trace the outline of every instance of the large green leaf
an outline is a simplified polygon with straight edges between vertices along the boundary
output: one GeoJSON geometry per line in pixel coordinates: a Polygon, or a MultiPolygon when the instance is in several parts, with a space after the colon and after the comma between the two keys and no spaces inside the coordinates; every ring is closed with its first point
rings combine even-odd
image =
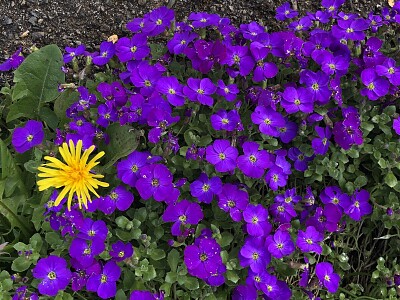
{"type": "Polygon", "coordinates": [[[106,146],[108,147],[99,149],[105,151],[105,156],[107,163],[101,168],[100,173],[106,170],[110,167],[119,159],[125,157],[135,150],[139,144],[140,132],[131,126],[127,125],[122,126],[118,123],[114,123],[107,128],[106,132],[110,138],[110,143],[106,146]]]}
{"type": "Polygon", "coordinates": [[[6,122],[9,122],[21,117],[34,118],[43,116],[41,110],[45,103],[53,101],[58,95],[58,85],[65,82],[65,74],[61,71],[62,61],[62,54],[59,48],[55,45],[48,45],[33,53],[28,56],[14,74],[14,80],[15,84],[12,96],[13,103],[10,107],[6,122]]]}

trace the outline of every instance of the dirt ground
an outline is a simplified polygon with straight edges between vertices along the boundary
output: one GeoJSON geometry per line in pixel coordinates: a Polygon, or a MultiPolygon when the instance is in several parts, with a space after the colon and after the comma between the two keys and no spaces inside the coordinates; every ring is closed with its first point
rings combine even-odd
{"type": "MultiPolygon", "coordinates": [[[[135,17],[139,17],[156,7],[167,5],[175,10],[177,20],[184,20],[192,12],[204,11],[230,17],[233,23],[237,25],[252,21],[262,21],[265,25],[275,27],[277,23],[274,17],[276,7],[286,1],[276,0],[0,0],[0,63],[20,46],[24,47],[24,53],[29,53],[29,48],[34,45],[38,47],[48,44],[54,43],[61,47],[69,45],[74,46],[83,43],[90,49],[94,50],[95,46],[112,34],[120,36],[128,33],[124,25],[135,17]]],[[[360,13],[364,15],[371,11],[377,11],[383,6],[387,6],[387,0],[347,0],[344,6],[344,11],[351,11],[360,13]]],[[[320,7],[320,0],[292,0],[303,15],[306,11],[317,11],[320,7]]]]}

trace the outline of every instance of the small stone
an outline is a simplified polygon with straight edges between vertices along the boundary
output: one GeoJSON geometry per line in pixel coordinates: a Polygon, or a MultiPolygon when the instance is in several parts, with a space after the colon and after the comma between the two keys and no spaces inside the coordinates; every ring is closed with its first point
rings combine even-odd
{"type": "Polygon", "coordinates": [[[12,19],[10,17],[6,16],[2,18],[4,19],[3,20],[2,24],[5,25],[9,25],[13,23],[12,19]]]}
{"type": "Polygon", "coordinates": [[[40,40],[43,36],[44,38],[45,33],[43,32],[33,32],[31,36],[33,41],[38,40],[40,40]]]}
{"type": "Polygon", "coordinates": [[[32,17],[30,18],[29,18],[28,22],[32,24],[33,25],[35,25],[37,21],[37,18],[36,17],[32,17]]]}

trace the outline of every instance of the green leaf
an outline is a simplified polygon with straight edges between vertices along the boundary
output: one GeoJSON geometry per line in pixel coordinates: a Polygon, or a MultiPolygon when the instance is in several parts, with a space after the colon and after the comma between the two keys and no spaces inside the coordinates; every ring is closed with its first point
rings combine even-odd
{"type": "Polygon", "coordinates": [[[152,259],[157,261],[162,259],[165,258],[166,255],[164,250],[160,249],[159,249],[155,248],[157,249],[152,249],[150,255],[150,256],[152,259]]]}
{"type": "Polygon", "coordinates": [[[397,182],[397,178],[396,177],[393,173],[394,172],[390,172],[385,176],[384,181],[389,187],[394,188],[392,187],[396,186],[397,182]]]}
{"type": "Polygon", "coordinates": [[[199,283],[197,278],[191,277],[187,276],[189,277],[186,277],[183,285],[188,289],[191,290],[197,290],[199,287],[199,283]]]}
{"type": "Polygon", "coordinates": [[[17,257],[13,262],[11,266],[11,269],[16,272],[22,272],[26,270],[31,266],[32,262],[32,261],[28,259],[24,256],[19,256],[21,257],[17,257]]]}
{"type": "Polygon", "coordinates": [[[29,55],[14,73],[14,80],[15,84],[12,99],[14,103],[10,106],[6,121],[9,122],[21,117],[34,118],[43,117],[42,110],[46,102],[51,102],[58,96],[58,85],[65,82],[65,74],[60,70],[63,63],[62,58],[62,54],[59,48],[55,45],[48,45],[29,55]]]}
{"type": "Polygon", "coordinates": [[[177,269],[178,264],[180,256],[179,252],[175,249],[172,249],[168,254],[168,258],[167,258],[169,266],[170,266],[171,270],[171,271],[175,272],[177,269]]]}
{"type": "Polygon", "coordinates": [[[60,121],[60,125],[62,125],[70,121],[70,120],[66,115],[66,110],[75,102],[79,99],[79,93],[76,91],[69,89],[67,89],[59,94],[59,96],[55,99],[54,104],[54,112],[57,116],[60,121]]]}
{"type": "Polygon", "coordinates": [[[116,161],[127,156],[136,149],[139,143],[139,138],[140,134],[139,131],[128,125],[121,126],[119,123],[114,123],[107,128],[106,133],[110,136],[110,141],[106,148],[103,146],[101,150],[105,151],[105,157],[108,162],[101,168],[100,173],[112,166],[116,161]]]}
{"type": "Polygon", "coordinates": [[[368,181],[366,176],[365,176],[362,175],[357,177],[354,183],[355,187],[359,188],[364,186],[366,185],[368,181]]]}
{"type": "Polygon", "coordinates": [[[10,223],[12,228],[18,227],[25,236],[32,236],[32,230],[30,227],[30,222],[19,214],[18,210],[21,203],[27,198],[27,194],[24,183],[20,174],[20,171],[4,142],[0,138],[0,162],[2,167],[0,185],[0,213],[7,218],[10,223]],[[2,197],[5,190],[7,195],[7,182],[15,182],[15,188],[18,188],[18,193],[13,190],[9,194],[7,198],[2,197]]]}

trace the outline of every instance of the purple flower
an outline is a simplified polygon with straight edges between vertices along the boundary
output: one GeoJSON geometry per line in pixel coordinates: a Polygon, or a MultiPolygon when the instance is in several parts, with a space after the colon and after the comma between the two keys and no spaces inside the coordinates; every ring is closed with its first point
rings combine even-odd
{"type": "Polygon", "coordinates": [[[240,117],[237,110],[232,110],[228,112],[225,110],[221,109],[215,114],[211,115],[210,119],[212,127],[216,130],[222,130],[231,131],[235,130],[240,122],[240,117]]]}
{"type": "Polygon", "coordinates": [[[395,131],[399,136],[400,134],[400,117],[397,117],[397,118],[393,120],[393,126],[392,126],[395,131]]]}
{"type": "Polygon", "coordinates": [[[242,219],[242,213],[246,208],[249,202],[249,197],[246,191],[240,190],[236,185],[230,184],[224,184],[221,191],[218,195],[219,200],[218,205],[220,208],[226,212],[229,212],[232,219],[237,222],[242,219]]]}
{"type": "Polygon", "coordinates": [[[150,96],[153,92],[157,82],[160,78],[163,71],[159,70],[157,66],[150,65],[147,61],[143,61],[138,64],[137,68],[135,68],[131,74],[130,79],[133,85],[137,87],[140,87],[140,91],[141,95],[146,96],[150,96]]]}
{"type": "Polygon", "coordinates": [[[296,17],[298,14],[298,12],[292,9],[289,2],[286,2],[284,3],[276,9],[276,16],[275,16],[277,20],[282,21],[296,17]]]}
{"type": "Polygon", "coordinates": [[[220,18],[217,14],[211,14],[204,12],[199,12],[197,13],[193,12],[189,15],[188,20],[191,21],[194,28],[203,28],[209,26],[217,26],[220,18]]]}
{"type": "Polygon", "coordinates": [[[174,222],[171,231],[172,235],[179,236],[183,235],[183,230],[186,224],[197,225],[201,219],[202,220],[204,216],[201,208],[198,203],[192,203],[185,199],[180,202],[168,205],[163,214],[162,218],[164,222],[174,222]]]}
{"type": "Polygon", "coordinates": [[[340,277],[338,274],[334,273],[334,270],[332,264],[328,262],[322,262],[317,264],[315,268],[315,272],[317,276],[320,281],[327,289],[330,293],[334,293],[338,290],[339,286],[340,277]]]}
{"type": "Polygon", "coordinates": [[[229,66],[236,66],[239,70],[239,74],[243,76],[245,76],[249,75],[251,71],[252,71],[255,64],[254,60],[250,54],[249,47],[245,46],[231,46],[227,48],[227,55],[225,59],[220,63],[225,64],[229,66]]]}
{"type": "Polygon", "coordinates": [[[132,291],[132,292],[129,299],[132,300],[162,300],[165,298],[162,296],[162,293],[160,293],[160,296],[156,294],[152,294],[152,293],[148,291],[138,290],[134,290],[136,291],[132,291]]]}
{"type": "Polygon", "coordinates": [[[197,198],[200,202],[203,202],[209,204],[212,202],[214,195],[215,195],[220,193],[222,188],[222,182],[220,178],[218,177],[213,177],[209,179],[205,173],[202,173],[197,180],[190,184],[190,191],[192,196],[197,198]]]}
{"type": "Polygon", "coordinates": [[[132,257],[134,250],[132,244],[128,243],[126,243],[126,244],[121,241],[118,241],[112,245],[112,250],[110,251],[110,255],[114,261],[118,262],[126,259],[132,257]]]}
{"type": "Polygon", "coordinates": [[[307,89],[302,87],[298,88],[291,87],[287,87],[282,95],[283,97],[281,103],[282,106],[289,115],[296,112],[301,111],[305,113],[309,113],[313,112],[313,102],[312,98],[313,98],[312,94],[307,89]]]}
{"type": "Polygon", "coordinates": [[[258,273],[264,271],[270,262],[271,260],[271,255],[266,251],[265,242],[265,238],[255,237],[247,237],[239,253],[239,262],[242,267],[249,267],[253,272],[258,273]]]}
{"type": "Polygon", "coordinates": [[[244,38],[252,41],[257,39],[257,36],[260,34],[265,32],[265,28],[261,25],[258,23],[254,21],[253,21],[248,24],[242,24],[240,25],[240,29],[242,33],[244,38]]]}
{"type": "Polygon", "coordinates": [[[359,127],[361,123],[358,113],[357,109],[353,107],[349,106],[348,108],[342,109],[342,113],[345,119],[340,122],[336,122],[333,129],[334,138],[336,143],[344,149],[346,150],[350,149],[353,144],[361,145],[363,142],[362,132],[359,127]]]}
{"type": "Polygon", "coordinates": [[[236,84],[231,84],[225,85],[225,84],[222,80],[218,80],[217,85],[218,85],[217,92],[216,90],[217,95],[223,96],[226,100],[230,102],[235,100],[239,91],[239,90],[236,84]]]}
{"type": "Polygon", "coordinates": [[[334,12],[339,9],[340,6],[345,3],[345,0],[322,0],[322,1],[321,5],[325,8],[330,12],[334,12]]]}
{"type": "Polygon", "coordinates": [[[323,203],[326,204],[330,203],[336,205],[337,205],[341,208],[341,212],[349,207],[351,203],[350,198],[347,194],[342,192],[340,188],[336,186],[329,186],[322,190],[320,194],[320,198],[323,203]]]}
{"type": "Polygon", "coordinates": [[[103,299],[114,297],[117,291],[116,280],[117,282],[121,274],[121,270],[119,266],[113,261],[108,261],[104,266],[101,274],[92,274],[89,278],[86,286],[88,291],[97,292],[98,296],[103,299]]]}
{"type": "Polygon", "coordinates": [[[368,201],[370,197],[370,196],[369,192],[363,189],[362,190],[358,190],[352,195],[351,200],[351,204],[345,209],[345,213],[351,218],[356,221],[360,221],[362,217],[366,215],[371,214],[372,210],[372,206],[370,205],[368,201]]]}
{"type": "Polygon", "coordinates": [[[368,69],[364,69],[361,73],[361,79],[366,88],[362,89],[360,92],[362,96],[366,96],[371,100],[376,100],[381,97],[385,96],[388,93],[390,84],[389,84],[388,80],[382,77],[379,77],[376,72],[373,68],[366,68],[368,69]]]}
{"type": "Polygon", "coordinates": [[[184,94],[192,101],[197,101],[204,105],[213,106],[213,101],[212,94],[216,93],[216,87],[209,78],[198,79],[192,78],[188,78],[187,85],[183,89],[184,94]]]}
{"type": "Polygon", "coordinates": [[[257,291],[257,289],[252,285],[238,285],[234,290],[232,296],[232,300],[256,300],[258,296],[257,291]]]}
{"type": "Polygon", "coordinates": [[[294,161],[294,168],[299,171],[302,172],[306,171],[308,168],[308,162],[312,160],[313,158],[313,156],[309,157],[307,156],[303,153],[296,147],[293,147],[289,149],[288,153],[288,157],[293,161],[294,161]]]}
{"type": "Polygon", "coordinates": [[[71,287],[73,291],[78,291],[84,288],[86,285],[88,278],[93,274],[100,274],[101,270],[101,266],[99,262],[93,259],[93,263],[89,266],[84,267],[79,261],[73,258],[71,258],[71,264],[72,266],[76,271],[72,273],[71,283],[71,287]]]}
{"type": "Polygon", "coordinates": [[[148,154],[143,152],[134,151],[125,159],[120,161],[117,165],[117,176],[123,183],[127,184],[132,187],[135,187],[137,179],[139,178],[140,170],[143,167],[147,164],[147,160],[148,154]]]}
{"type": "Polygon", "coordinates": [[[313,101],[320,105],[324,105],[328,103],[333,92],[328,87],[329,80],[329,76],[324,73],[320,71],[315,73],[308,70],[306,70],[300,73],[300,83],[304,84],[312,96],[313,101]]]}
{"type": "Polygon", "coordinates": [[[227,140],[216,139],[212,145],[207,146],[206,151],[206,160],[210,163],[214,165],[217,172],[224,172],[233,171],[236,167],[236,160],[238,156],[238,150],[234,147],[230,146],[230,142],[227,140]]]}
{"type": "Polygon", "coordinates": [[[23,153],[29,150],[37,145],[41,144],[44,139],[44,135],[43,126],[41,122],[33,120],[29,120],[24,127],[17,128],[13,131],[12,138],[12,144],[18,153],[23,153]]]}
{"type": "Polygon", "coordinates": [[[136,183],[136,188],[138,191],[140,196],[145,200],[148,200],[151,196],[157,201],[167,201],[165,202],[175,201],[178,195],[174,189],[172,181],[173,181],[173,177],[171,173],[168,168],[164,165],[160,164],[151,164],[143,167],[140,172],[140,177],[136,183]]]}
{"type": "Polygon", "coordinates": [[[96,52],[92,54],[93,60],[93,64],[101,66],[107,64],[115,54],[115,45],[111,42],[103,41],[100,45],[100,53],[96,52]]]}
{"type": "Polygon", "coordinates": [[[42,279],[38,286],[38,291],[42,294],[50,296],[56,296],[59,290],[64,290],[68,285],[72,275],[70,270],[67,267],[67,262],[62,257],[51,255],[46,258],[41,258],[38,262],[32,272],[34,277],[38,279],[42,279]]]}
{"type": "Polygon", "coordinates": [[[291,239],[290,235],[287,231],[277,230],[273,236],[268,236],[265,242],[265,244],[272,256],[279,259],[285,256],[287,256],[291,254],[295,249],[294,243],[291,239]]]}
{"type": "Polygon", "coordinates": [[[305,16],[301,18],[300,19],[289,24],[288,28],[292,29],[294,31],[308,31],[312,25],[313,25],[312,20],[309,16],[305,16]]]}
{"type": "Polygon", "coordinates": [[[113,213],[117,209],[120,211],[125,211],[130,208],[134,200],[133,194],[127,190],[124,186],[120,185],[113,189],[109,194],[99,201],[98,205],[98,209],[104,213],[108,215],[113,213]]]}
{"type": "Polygon", "coordinates": [[[271,215],[277,223],[282,224],[290,222],[291,220],[297,216],[297,214],[292,203],[288,203],[284,202],[282,203],[275,203],[270,206],[269,209],[271,215]]]}
{"type": "Polygon", "coordinates": [[[96,239],[92,240],[87,240],[79,238],[75,238],[72,242],[69,249],[70,256],[74,258],[79,261],[79,262],[83,267],[87,267],[93,264],[94,260],[94,257],[98,255],[104,251],[105,247],[104,240],[100,240],[96,239]]]}
{"type": "Polygon", "coordinates": [[[295,122],[289,121],[286,117],[285,119],[285,125],[278,127],[278,131],[279,137],[283,143],[288,143],[294,139],[297,135],[298,130],[298,126],[295,122]]]}
{"type": "Polygon", "coordinates": [[[190,275],[195,276],[202,279],[206,279],[210,277],[210,274],[217,273],[220,265],[222,265],[222,259],[220,255],[221,248],[216,241],[212,238],[200,238],[196,240],[194,245],[187,246],[184,251],[184,261],[190,275]]]}
{"type": "Polygon", "coordinates": [[[319,137],[312,140],[312,147],[314,151],[315,154],[324,155],[326,154],[329,148],[330,143],[329,140],[331,138],[332,134],[332,130],[328,127],[324,128],[317,126],[315,126],[315,130],[317,133],[319,137]]]}
{"type": "Polygon", "coordinates": [[[108,230],[105,222],[101,220],[99,220],[95,221],[89,218],[85,218],[84,222],[82,226],[79,230],[80,231],[78,235],[78,237],[86,240],[94,240],[94,239],[105,242],[108,232],[108,230]]]}
{"type": "Polygon", "coordinates": [[[335,56],[330,52],[325,50],[322,50],[315,58],[316,62],[321,65],[321,69],[325,74],[330,75],[332,75],[336,73],[343,74],[347,72],[349,65],[349,60],[343,56],[339,55],[335,56]]]}
{"type": "Polygon", "coordinates": [[[243,218],[246,223],[246,229],[249,235],[256,236],[265,236],[269,234],[272,228],[271,224],[268,221],[268,211],[260,204],[256,205],[248,204],[246,208],[243,212],[243,218]]]}
{"type": "Polygon", "coordinates": [[[288,177],[288,174],[285,173],[281,167],[277,166],[272,166],[268,171],[265,176],[265,180],[268,185],[272,190],[276,191],[280,187],[282,187],[286,185],[288,177]]]}
{"type": "Polygon", "coordinates": [[[323,241],[324,237],[324,234],[318,231],[312,226],[308,226],[305,232],[301,230],[298,231],[298,236],[297,240],[296,245],[302,252],[314,252],[320,254],[321,254],[322,250],[322,248],[320,244],[319,243],[323,241]]]}
{"type": "Polygon", "coordinates": [[[110,122],[114,122],[118,120],[118,113],[113,104],[113,102],[109,101],[108,101],[104,104],[100,104],[97,109],[99,116],[97,120],[96,119],[97,124],[98,124],[103,127],[108,127],[110,123],[110,122]]]}
{"type": "Polygon", "coordinates": [[[175,55],[182,54],[184,51],[192,41],[198,37],[198,33],[188,32],[179,32],[175,33],[172,39],[168,41],[167,46],[169,52],[175,54],[175,55]]]}
{"type": "Polygon", "coordinates": [[[384,77],[388,78],[389,82],[395,86],[399,86],[400,84],[400,68],[396,66],[396,62],[395,60],[391,58],[387,58],[383,63],[382,65],[377,65],[375,68],[377,75],[382,76],[386,76],[384,77]]]}
{"type": "Polygon", "coordinates": [[[182,106],[185,102],[185,100],[183,92],[183,85],[181,85],[176,77],[170,76],[172,77],[163,77],[159,79],[156,86],[156,90],[166,96],[169,103],[174,106],[182,106]]]}
{"type": "Polygon", "coordinates": [[[174,11],[164,6],[156,8],[149,13],[145,15],[143,19],[144,25],[142,31],[149,36],[157,36],[163,32],[170,26],[171,22],[174,18],[174,11]]]}
{"type": "Polygon", "coordinates": [[[150,47],[147,44],[147,39],[145,35],[141,34],[136,34],[131,38],[123,37],[117,41],[116,46],[115,44],[116,50],[116,54],[118,58],[121,62],[126,62],[130,60],[141,60],[149,55],[150,51],[150,47]]]}
{"type": "Polygon", "coordinates": [[[282,127],[286,124],[285,120],[281,114],[268,107],[261,106],[257,106],[255,110],[251,115],[251,119],[253,123],[259,125],[260,132],[266,135],[277,137],[279,133],[277,128],[282,127]]]}
{"type": "Polygon", "coordinates": [[[363,40],[365,39],[365,35],[364,31],[368,29],[369,27],[369,22],[363,19],[356,19],[352,20],[338,20],[337,25],[333,25],[332,28],[332,33],[336,38],[341,39],[343,38],[347,40],[352,40],[356,41],[363,40]]]}
{"type": "Polygon", "coordinates": [[[16,52],[12,54],[10,58],[7,59],[7,60],[0,64],[0,72],[3,71],[8,71],[12,69],[17,69],[22,62],[23,62],[24,58],[22,55],[20,55],[22,48],[19,48],[16,52]]]}
{"type": "Polygon", "coordinates": [[[106,82],[101,82],[97,87],[97,89],[105,100],[108,101],[112,101],[114,105],[119,106],[121,106],[120,107],[125,105],[128,99],[126,91],[120,82],[116,81],[110,84],[106,82]]]}
{"type": "Polygon", "coordinates": [[[280,203],[284,203],[292,205],[294,205],[301,201],[302,197],[296,194],[296,188],[294,188],[286,190],[284,194],[280,194],[275,197],[275,202],[280,203]]]}
{"type": "Polygon", "coordinates": [[[75,48],[67,47],[65,48],[66,54],[64,54],[63,59],[64,63],[68,63],[72,61],[76,56],[83,55],[85,51],[85,46],[83,45],[79,45],[79,46],[75,48]]]}
{"type": "Polygon", "coordinates": [[[274,165],[273,160],[273,155],[265,150],[259,150],[259,144],[255,142],[246,142],[242,145],[243,149],[244,155],[239,156],[237,159],[237,166],[243,173],[245,175],[252,178],[261,178],[263,175],[266,169],[274,165]]]}
{"type": "Polygon", "coordinates": [[[278,72],[278,67],[274,64],[276,63],[268,62],[263,61],[267,56],[270,51],[270,49],[258,42],[253,42],[250,46],[250,50],[253,56],[256,61],[256,66],[254,70],[253,81],[258,82],[262,81],[266,79],[275,77],[278,72]]]}

